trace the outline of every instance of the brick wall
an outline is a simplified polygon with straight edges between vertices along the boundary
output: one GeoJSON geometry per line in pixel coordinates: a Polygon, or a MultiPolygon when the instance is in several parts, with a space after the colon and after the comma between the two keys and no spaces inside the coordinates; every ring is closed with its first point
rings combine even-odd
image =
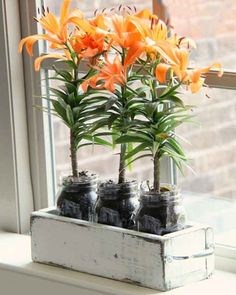
{"type": "MultiPolygon", "coordinates": [[[[189,170],[185,170],[185,176],[179,176],[179,180],[184,190],[215,195],[221,197],[232,198],[236,196],[236,183],[234,179],[236,172],[236,96],[234,91],[206,88],[201,94],[191,95],[185,95],[184,100],[188,103],[197,105],[195,112],[197,116],[196,120],[202,126],[198,127],[192,124],[186,125],[178,129],[176,132],[192,143],[190,144],[183,143],[189,155],[191,167],[195,170],[195,175],[189,170]],[[209,94],[210,99],[204,95],[209,94]]],[[[224,68],[235,69],[236,65],[236,24],[235,20],[236,10],[236,0],[165,0],[164,4],[168,6],[171,22],[175,25],[175,29],[180,35],[191,37],[197,41],[198,50],[192,54],[195,64],[206,65],[214,61],[219,61],[223,64],[224,68]]],[[[78,152],[80,169],[93,170],[100,174],[102,178],[116,178],[118,167],[117,151],[112,151],[106,148],[98,147],[83,148],[78,152]]],[[[56,118],[54,122],[55,132],[55,141],[57,174],[69,169],[69,155],[67,143],[68,139],[68,131],[56,118]]],[[[150,160],[144,160],[134,164],[132,173],[128,172],[129,177],[135,177],[139,179],[146,179],[152,176],[150,160]]],[[[151,1],[124,1],[106,0],[106,7],[112,6],[123,3],[135,4],[138,8],[151,7],[151,1]]],[[[102,0],[95,1],[80,1],[80,8],[89,11],[104,5],[102,0]]]]}
{"type": "MultiPolygon", "coordinates": [[[[236,173],[236,96],[235,91],[230,90],[210,89],[205,89],[203,93],[192,96],[186,96],[185,101],[196,105],[197,120],[201,125],[201,127],[195,127],[190,125],[181,127],[177,132],[187,139],[192,145],[183,144],[188,152],[191,167],[195,170],[195,175],[186,169],[184,176],[179,175],[179,180],[184,190],[209,194],[221,197],[231,198],[236,197],[236,183],[234,177],[236,173]],[[210,99],[206,98],[205,94],[209,95],[210,99]]],[[[195,64],[206,65],[214,61],[220,61],[225,69],[235,70],[236,66],[236,25],[235,21],[236,9],[236,0],[189,0],[185,1],[165,0],[164,2],[169,8],[169,14],[177,32],[183,36],[190,36],[197,41],[197,51],[192,54],[195,64]]]]}

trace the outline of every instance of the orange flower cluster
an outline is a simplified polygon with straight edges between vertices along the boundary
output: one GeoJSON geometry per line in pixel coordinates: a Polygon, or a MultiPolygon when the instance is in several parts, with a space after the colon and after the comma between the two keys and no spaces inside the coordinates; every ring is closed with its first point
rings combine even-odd
{"type": "Polygon", "coordinates": [[[56,50],[56,53],[51,53],[38,57],[35,61],[35,69],[39,70],[41,62],[47,58],[52,58],[70,60],[78,64],[81,59],[89,59],[91,66],[96,68],[97,74],[84,83],[83,88],[86,89],[88,85],[95,87],[99,84],[98,88],[104,88],[114,92],[115,90],[115,85],[123,85],[126,81],[128,71],[130,67],[140,60],[147,60],[151,63],[155,64],[155,76],[159,83],[166,83],[167,72],[176,77],[184,84],[190,87],[191,91],[194,93],[200,89],[204,82],[204,74],[213,68],[219,68],[219,77],[222,73],[220,64],[216,63],[208,67],[193,69],[188,69],[189,65],[190,48],[195,46],[194,41],[186,38],[181,38],[175,35],[170,37],[167,25],[155,15],[146,9],[139,12],[134,11],[129,7],[120,6],[118,12],[114,9],[98,14],[92,19],[86,19],[83,14],[79,9],[70,9],[71,0],[64,0],[59,19],[52,13],[48,10],[44,9],[42,17],[37,20],[46,33],[34,35],[22,39],[19,45],[19,51],[21,52],[24,44],[29,55],[33,56],[33,46],[37,40],[45,40],[49,43],[49,47],[56,50]],[[107,55],[114,49],[116,53],[114,61],[109,61],[107,55]]]}

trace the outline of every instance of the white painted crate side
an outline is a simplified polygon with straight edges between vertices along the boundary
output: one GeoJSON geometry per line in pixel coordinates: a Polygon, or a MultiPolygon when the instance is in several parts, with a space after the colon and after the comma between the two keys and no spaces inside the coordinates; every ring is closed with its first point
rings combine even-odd
{"type": "MultiPolygon", "coordinates": [[[[203,226],[193,226],[193,227],[183,231],[171,234],[165,244],[164,249],[164,257],[171,257],[190,256],[196,254],[206,253],[206,249],[210,249],[214,248],[214,243],[213,230],[211,227],[203,226]]],[[[202,280],[211,276],[214,271],[214,255],[210,255],[205,257],[179,260],[178,259],[170,261],[166,258],[165,269],[165,282],[167,290],[175,288],[180,286],[185,285],[191,282],[202,280]]]]}
{"type": "Polygon", "coordinates": [[[54,215],[50,213],[50,209],[32,213],[31,225],[32,243],[32,259],[37,262],[61,266],[67,268],[131,283],[156,289],[165,290],[184,285],[187,282],[191,282],[206,278],[213,270],[213,262],[212,257],[183,260],[174,260],[170,262],[163,256],[177,255],[175,256],[198,253],[204,251],[206,246],[205,233],[208,228],[203,226],[192,226],[191,228],[163,236],[159,236],[122,229],[54,215]]]}

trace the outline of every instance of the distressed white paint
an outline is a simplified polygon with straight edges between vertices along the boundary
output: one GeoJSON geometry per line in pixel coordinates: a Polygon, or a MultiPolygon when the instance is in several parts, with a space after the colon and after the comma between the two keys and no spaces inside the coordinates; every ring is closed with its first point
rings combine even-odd
{"type": "Polygon", "coordinates": [[[171,289],[194,281],[201,280],[210,276],[213,271],[214,265],[214,259],[213,255],[199,258],[192,258],[181,260],[171,259],[172,256],[187,256],[205,252],[212,245],[213,241],[212,229],[206,226],[198,225],[193,225],[187,229],[163,236],[153,235],[79,220],[59,216],[52,214],[54,210],[46,209],[33,213],[31,222],[32,244],[32,259],[37,262],[58,265],[67,268],[114,279],[128,282],[156,289],[165,290],[171,289]]]}

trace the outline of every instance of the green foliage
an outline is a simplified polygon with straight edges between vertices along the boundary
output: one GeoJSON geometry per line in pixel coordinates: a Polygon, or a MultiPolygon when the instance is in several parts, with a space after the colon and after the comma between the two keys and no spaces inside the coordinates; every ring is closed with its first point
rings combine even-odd
{"type": "MultiPolygon", "coordinates": [[[[192,106],[185,105],[181,98],[179,90],[181,83],[171,79],[167,85],[160,85],[154,77],[154,68],[146,69],[147,74],[145,76],[131,70],[129,72],[126,85],[122,86],[117,86],[115,92],[111,93],[105,90],[101,90],[93,89],[89,87],[86,93],[80,92],[80,86],[83,81],[91,76],[96,72],[92,69],[83,77],[79,79],[71,74],[71,70],[57,70],[55,67],[56,76],[52,78],[63,83],[62,87],[50,88],[50,101],[52,105],[54,113],[61,118],[64,123],[69,127],[74,136],[74,144],[76,149],[92,144],[109,146],[114,148],[117,144],[121,145],[121,153],[120,160],[130,169],[133,162],[142,158],[148,157],[159,161],[163,157],[170,157],[181,171],[182,169],[182,163],[187,163],[187,157],[175,134],[175,129],[182,124],[187,122],[191,122],[191,116],[189,112],[192,108],[192,106]],[[133,87],[138,80],[139,86],[133,87]],[[107,136],[111,138],[111,143],[107,140],[107,136]]],[[[69,64],[70,68],[74,69],[72,64],[69,64]]]]}
{"type": "Polygon", "coordinates": [[[77,150],[79,148],[88,145],[103,145],[109,146],[113,145],[106,140],[101,138],[97,134],[97,130],[107,124],[106,114],[104,115],[105,106],[108,102],[108,98],[104,92],[96,91],[90,89],[85,93],[80,90],[80,86],[84,79],[90,76],[93,70],[89,71],[86,76],[80,79],[77,78],[77,68],[72,61],[66,61],[69,67],[69,70],[58,70],[54,65],[55,76],[50,78],[50,80],[59,82],[59,87],[50,87],[50,93],[49,97],[42,97],[51,102],[52,109],[52,113],[60,118],[63,122],[71,131],[74,137],[73,142],[74,146],[73,148],[77,150]],[[75,72],[74,78],[72,74],[74,70],[75,72]]]}
{"type": "MultiPolygon", "coordinates": [[[[126,133],[121,135],[116,139],[116,143],[123,144],[131,143],[135,144],[133,149],[127,151],[125,158],[128,164],[132,163],[137,160],[145,157],[149,157],[155,159],[159,162],[162,157],[167,157],[171,158],[178,168],[182,171],[182,164],[187,162],[187,157],[180,143],[175,135],[175,129],[182,124],[187,122],[191,122],[192,116],[189,111],[193,108],[193,106],[185,105],[179,96],[182,95],[178,91],[181,83],[171,79],[167,85],[159,85],[156,80],[151,79],[151,74],[142,78],[142,82],[144,85],[134,91],[135,95],[128,104],[128,108],[133,120],[131,120],[125,125],[126,133]]],[[[155,177],[159,177],[157,173],[155,177]]]]}

